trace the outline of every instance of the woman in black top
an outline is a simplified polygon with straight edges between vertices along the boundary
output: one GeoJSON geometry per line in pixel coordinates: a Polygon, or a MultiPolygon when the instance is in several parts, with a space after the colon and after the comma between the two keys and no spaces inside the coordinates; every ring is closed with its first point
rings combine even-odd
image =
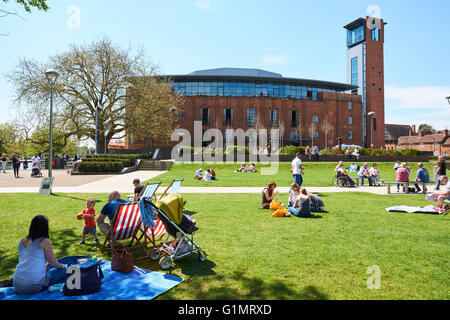
{"type": "Polygon", "coordinates": [[[12,161],[13,165],[14,174],[15,178],[19,178],[20,159],[19,158],[17,155],[13,155],[12,161]]]}
{"type": "Polygon", "coordinates": [[[446,164],[445,157],[441,156],[439,158],[438,167],[436,173],[436,188],[434,189],[439,190],[440,188],[440,177],[442,176],[446,176],[446,164]]]}

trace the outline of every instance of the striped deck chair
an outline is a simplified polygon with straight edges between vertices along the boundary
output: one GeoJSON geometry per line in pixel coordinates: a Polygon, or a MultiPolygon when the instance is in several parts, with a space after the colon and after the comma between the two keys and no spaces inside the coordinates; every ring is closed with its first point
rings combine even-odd
{"type": "Polygon", "coordinates": [[[139,194],[139,199],[142,197],[146,197],[151,200],[156,200],[156,195],[155,197],[156,191],[162,182],[160,181],[161,182],[152,183],[148,183],[142,191],[140,195],[139,194]]]}
{"type": "Polygon", "coordinates": [[[173,180],[172,182],[166,189],[162,195],[158,197],[158,200],[162,199],[162,198],[168,194],[178,194],[180,191],[181,185],[184,180],[185,179],[180,179],[178,180],[173,180]]]}
{"type": "Polygon", "coordinates": [[[106,246],[107,242],[109,242],[112,253],[121,247],[121,241],[131,239],[131,242],[127,246],[128,249],[142,248],[145,253],[145,257],[134,260],[142,259],[148,257],[149,253],[148,254],[146,239],[144,239],[144,243],[142,243],[140,238],[137,238],[137,233],[141,225],[141,216],[138,203],[123,203],[118,206],[109,232],[106,237],[105,241],[101,250],[103,252],[106,246]]]}

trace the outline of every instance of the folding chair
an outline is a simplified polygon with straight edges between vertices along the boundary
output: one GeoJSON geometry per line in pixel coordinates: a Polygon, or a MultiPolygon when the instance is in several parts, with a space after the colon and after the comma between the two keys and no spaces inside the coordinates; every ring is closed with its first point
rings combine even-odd
{"type": "Polygon", "coordinates": [[[168,194],[178,194],[180,191],[181,185],[184,180],[185,179],[180,179],[178,180],[173,180],[172,182],[166,189],[163,193],[163,194],[156,199],[160,200],[161,199],[168,194]]]}
{"type": "Polygon", "coordinates": [[[161,182],[152,183],[148,183],[144,189],[141,192],[139,196],[139,200],[142,197],[146,197],[151,200],[153,199],[156,200],[156,195],[155,197],[156,191],[162,182],[160,181],[161,182]]]}
{"type": "Polygon", "coordinates": [[[141,215],[138,203],[121,203],[117,209],[110,230],[107,235],[101,251],[103,252],[106,246],[107,242],[109,242],[112,253],[121,247],[120,241],[131,239],[131,241],[127,247],[130,250],[138,248],[142,248],[146,256],[135,260],[143,259],[149,256],[149,251],[148,253],[146,238],[144,239],[144,243],[141,242],[142,238],[137,238],[137,232],[140,228],[141,224],[141,215]],[[135,245],[132,244],[136,241],[135,245]]]}

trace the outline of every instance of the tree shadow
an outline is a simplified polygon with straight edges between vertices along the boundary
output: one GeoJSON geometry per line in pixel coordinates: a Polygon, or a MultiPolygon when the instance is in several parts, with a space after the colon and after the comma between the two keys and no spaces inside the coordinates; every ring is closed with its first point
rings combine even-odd
{"type": "MultiPolygon", "coordinates": [[[[317,288],[313,286],[307,286],[299,293],[291,289],[291,286],[279,280],[271,280],[267,281],[260,278],[250,276],[242,271],[235,271],[231,276],[218,275],[214,276],[218,284],[209,285],[202,281],[195,281],[195,279],[188,279],[189,287],[189,293],[193,295],[193,300],[240,300],[244,299],[249,300],[290,300],[294,299],[301,300],[325,300],[329,299],[328,295],[322,292],[317,288]]],[[[160,298],[164,299],[175,299],[174,292],[169,292],[160,298]]]]}
{"type": "MultiPolygon", "coordinates": [[[[79,198],[65,195],[52,193],[51,196],[65,198],[70,199],[77,200],[85,202],[88,199],[86,198],[79,198]]],[[[101,200],[97,200],[96,198],[96,203],[100,203],[103,201],[101,200]]]]}

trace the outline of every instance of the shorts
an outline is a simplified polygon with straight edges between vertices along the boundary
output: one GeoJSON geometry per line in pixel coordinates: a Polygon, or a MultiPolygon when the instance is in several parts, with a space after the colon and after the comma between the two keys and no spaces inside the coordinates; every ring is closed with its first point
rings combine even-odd
{"type": "Polygon", "coordinates": [[[94,234],[92,235],[97,235],[96,228],[97,227],[89,228],[83,227],[83,235],[94,234]]]}

